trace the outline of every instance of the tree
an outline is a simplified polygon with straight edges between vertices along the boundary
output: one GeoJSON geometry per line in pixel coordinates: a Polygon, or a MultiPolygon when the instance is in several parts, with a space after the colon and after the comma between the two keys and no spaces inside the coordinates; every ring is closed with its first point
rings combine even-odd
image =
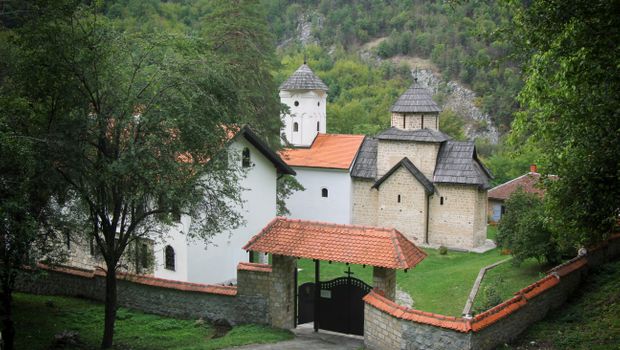
{"type": "Polygon", "coordinates": [[[467,139],[465,135],[464,128],[464,120],[458,115],[453,111],[448,109],[441,112],[439,116],[440,126],[440,130],[450,136],[454,139],[459,141],[463,141],[467,139]]]}
{"type": "Polygon", "coordinates": [[[540,150],[546,164],[545,172],[559,176],[559,180],[549,184],[547,193],[553,230],[557,240],[563,245],[576,247],[595,243],[604,239],[611,233],[619,213],[620,191],[620,102],[617,95],[620,85],[620,19],[617,15],[620,1],[553,1],[513,2],[515,20],[511,38],[520,51],[525,64],[525,85],[518,97],[525,109],[515,119],[513,140],[514,144],[523,144],[526,139],[540,150]]]}
{"type": "Polygon", "coordinates": [[[557,244],[554,241],[551,233],[547,226],[543,201],[537,194],[527,193],[520,189],[511,195],[505,203],[506,211],[503,215],[498,227],[497,241],[500,246],[510,250],[513,257],[513,261],[518,264],[529,258],[535,258],[540,262],[546,261],[553,264],[559,260],[559,256],[557,244]]]}
{"type": "Polygon", "coordinates": [[[112,347],[117,304],[116,275],[121,257],[131,243],[144,239],[157,239],[173,221],[173,216],[180,212],[191,217],[190,237],[207,239],[210,235],[237,226],[242,220],[234,208],[240,201],[237,182],[241,174],[234,155],[225,154],[224,145],[235,130],[239,102],[230,70],[224,67],[201,40],[186,36],[131,35],[116,30],[95,5],[83,5],[78,0],[40,2],[33,10],[26,25],[18,31],[17,45],[22,55],[12,86],[29,106],[29,112],[45,120],[45,154],[72,194],[72,200],[63,208],[71,212],[76,232],[83,232],[93,238],[104,260],[106,269],[105,319],[102,348],[112,347]]]}

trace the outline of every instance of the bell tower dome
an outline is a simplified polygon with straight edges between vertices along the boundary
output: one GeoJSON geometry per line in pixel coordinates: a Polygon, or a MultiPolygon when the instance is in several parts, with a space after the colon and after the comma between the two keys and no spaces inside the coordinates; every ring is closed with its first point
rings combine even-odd
{"type": "Polygon", "coordinates": [[[414,82],[408,90],[400,96],[391,109],[391,126],[397,128],[407,130],[430,129],[439,130],[439,113],[441,109],[432,99],[430,92],[417,82],[415,77],[414,82]]]}
{"type": "Polygon", "coordinates": [[[296,147],[306,147],[310,146],[318,133],[326,133],[326,102],[328,87],[314,73],[305,62],[279,87],[280,92],[279,94],[281,102],[285,104],[289,107],[290,113],[282,115],[283,125],[281,132],[282,141],[296,147]]]}

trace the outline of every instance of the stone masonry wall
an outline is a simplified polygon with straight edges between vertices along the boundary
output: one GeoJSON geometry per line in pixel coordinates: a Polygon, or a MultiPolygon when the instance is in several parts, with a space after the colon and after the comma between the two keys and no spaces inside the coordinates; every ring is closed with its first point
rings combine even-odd
{"type": "Polygon", "coordinates": [[[294,281],[294,275],[296,267],[297,258],[277,255],[272,255],[272,267],[270,297],[270,304],[271,324],[275,327],[289,329],[295,328],[295,316],[294,312],[295,304],[295,291],[296,287],[294,281]]]}
{"type": "MultiPolygon", "coordinates": [[[[449,247],[457,247],[469,249],[481,244],[479,230],[475,230],[475,223],[480,211],[475,209],[480,207],[478,189],[474,186],[470,186],[450,184],[435,184],[437,191],[431,198],[429,228],[429,243],[437,245],[443,245],[449,247]],[[443,197],[443,205],[441,205],[441,197],[443,197]]],[[[484,203],[481,210],[484,210],[484,203]]]]}
{"type": "Polygon", "coordinates": [[[491,349],[515,339],[533,323],[544,318],[550,310],[561,307],[572,293],[578,288],[590,269],[620,257],[620,234],[616,234],[599,246],[590,248],[586,255],[577,257],[551,270],[547,276],[527,287],[515,293],[514,297],[472,318],[460,318],[434,314],[400,306],[373,291],[365,297],[365,344],[368,349],[394,350],[411,349],[491,349]],[[382,324],[388,325],[392,330],[383,330],[382,324]]]}
{"type": "Polygon", "coordinates": [[[386,173],[395,165],[405,157],[409,158],[414,165],[430,180],[434,173],[439,147],[438,143],[407,142],[379,140],[377,154],[377,176],[380,177],[386,173]]]}
{"type": "Polygon", "coordinates": [[[426,206],[427,196],[424,188],[415,177],[404,168],[400,167],[397,171],[390,176],[386,181],[382,183],[378,191],[378,204],[379,208],[377,216],[377,225],[381,227],[392,227],[404,234],[407,238],[415,243],[420,244],[424,242],[426,231],[426,206]],[[400,204],[398,201],[398,196],[400,196],[400,204]]]}
{"type": "Polygon", "coordinates": [[[377,206],[378,202],[378,191],[372,188],[374,181],[354,178],[352,182],[352,224],[356,225],[377,226],[378,208],[377,206]]]}
{"type": "MultiPolygon", "coordinates": [[[[239,288],[222,286],[187,283],[144,276],[118,273],[118,305],[160,315],[187,318],[202,318],[208,320],[225,319],[232,324],[245,323],[270,324],[269,291],[271,269],[268,265],[244,263],[250,266],[240,266],[238,280],[239,288]]],[[[94,300],[105,301],[105,272],[101,270],[86,270],[69,267],[54,268],[42,266],[42,273],[27,272],[20,274],[16,284],[17,290],[36,294],[82,297],[94,300]]]]}

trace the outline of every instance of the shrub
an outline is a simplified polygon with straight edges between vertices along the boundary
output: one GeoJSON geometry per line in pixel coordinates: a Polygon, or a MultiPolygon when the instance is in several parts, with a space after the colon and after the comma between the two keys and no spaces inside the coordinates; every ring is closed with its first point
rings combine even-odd
{"type": "Polygon", "coordinates": [[[439,254],[442,255],[447,255],[448,251],[447,247],[443,246],[442,244],[439,248],[439,254]]]}
{"type": "Polygon", "coordinates": [[[483,293],[483,302],[482,306],[483,310],[487,310],[502,303],[502,299],[499,292],[496,284],[490,284],[484,288],[483,293]]]}

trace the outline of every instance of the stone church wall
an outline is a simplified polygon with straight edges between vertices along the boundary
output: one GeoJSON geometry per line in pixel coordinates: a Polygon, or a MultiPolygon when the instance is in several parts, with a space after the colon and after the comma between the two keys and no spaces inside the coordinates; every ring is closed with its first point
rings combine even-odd
{"type": "Polygon", "coordinates": [[[429,243],[436,245],[443,245],[449,247],[456,247],[470,249],[483,243],[486,235],[482,227],[486,225],[486,221],[480,221],[485,212],[486,205],[479,202],[486,197],[485,193],[481,196],[476,186],[472,186],[452,184],[435,184],[437,191],[431,198],[429,229],[429,243]],[[443,205],[440,203],[443,196],[443,205]]]}
{"type": "Polygon", "coordinates": [[[407,142],[395,141],[379,140],[378,147],[377,165],[378,177],[382,176],[386,173],[397,163],[405,157],[409,158],[414,165],[431,181],[435,168],[439,147],[438,143],[407,142]]]}
{"type": "Polygon", "coordinates": [[[424,242],[424,238],[426,231],[426,201],[427,197],[423,186],[405,169],[401,167],[384,182],[381,185],[378,192],[379,205],[378,216],[378,226],[383,227],[393,227],[402,233],[409,239],[415,243],[419,244],[424,242]],[[397,201],[400,195],[400,203],[397,201]]]}
{"type": "Polygon", "coordinates": [[[351,223],[354,225],[377,226],[378,209],[377,205],[378,201],[378,191],[371,188],[375,181],[354,178],[352,182],[352,216],[351,223]]]}

